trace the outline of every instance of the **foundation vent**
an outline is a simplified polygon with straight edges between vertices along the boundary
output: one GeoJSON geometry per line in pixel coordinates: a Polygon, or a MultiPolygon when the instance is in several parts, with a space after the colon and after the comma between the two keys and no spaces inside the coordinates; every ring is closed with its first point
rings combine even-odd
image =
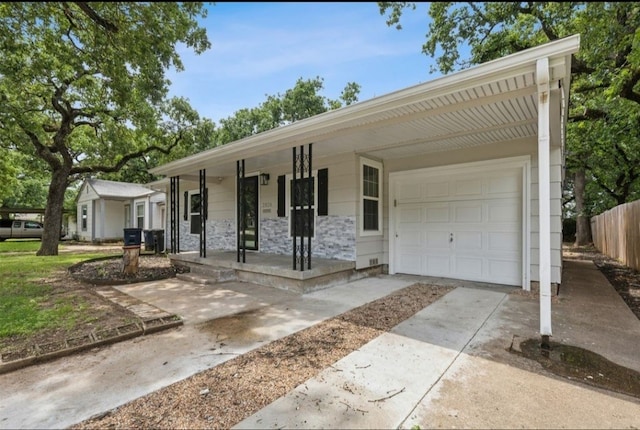
{"type": "Polygon", "coordinates": [[[369,260],[369,266],[373,266],[378,265],[378,258],[374,258],[369,260]]]}

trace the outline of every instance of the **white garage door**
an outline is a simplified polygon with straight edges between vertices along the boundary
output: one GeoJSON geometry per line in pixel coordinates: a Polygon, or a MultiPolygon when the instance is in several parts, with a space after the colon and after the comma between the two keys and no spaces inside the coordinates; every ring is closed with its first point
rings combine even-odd
{"type": "Polygon", "coordinates": [[[400,273],[451,278],[512,285],[522,285],[522,170],[518,168],[508,168],[450,174],[417,173],[398,176],[394,184],[395,208],[395,272],[400,273]]]}

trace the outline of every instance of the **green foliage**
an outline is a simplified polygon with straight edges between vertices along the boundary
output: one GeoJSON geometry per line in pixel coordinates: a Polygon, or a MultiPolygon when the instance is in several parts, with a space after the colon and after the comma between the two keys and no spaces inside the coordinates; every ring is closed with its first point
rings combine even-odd
{"type": "MultiPolygon", "coordinates": [[[[70,297],[54,298],[51,287],[38,281],[50,275],[56,271],[63,270],[73,264],[89,259],[105,256],[107,254],[67,254],[44,259],[36,257],[34,252],[25,252],[18,255],[3,255],[2,259],[3,263],[0,267],[0,339],[16,335],[25,335],[47,328],[71,328],[75,325],[92,317],[86,310],[86,305],[80,298],[70,297]],[[51,304],[52,299],[53,306],[42,306],[46,303],[51,304]]],[[[16,245],[30,242],[7,242],[0,243],[0,250],[6,250],[10,248],[24,251],[25,247],[16,245]]]]}
{"type": "Polygon", "coordinates": [[[220,120],[220,126],[215,132],[215,145],[221,145],[284,125],[335,109],[357,102],[360,89],[360,85],[353,82],[347,83],[342,92],[339,100],[334,100],[324,97],[320,93],[324,88],[324,82],[322,78],[304,80],[300,77],[293,88],[286,90],[284,94],[269,95],[265,102],[254,108],[247,108],[239,110],[233,116],[220,120]]]}
{"type": "MultiPolygon", "coordinates": [[[[640,5],[636,2],[481,2],[474,3],[432,2],[428,13],[432,19],[423,48],[425,54],[435,58],[439,70],[444,73],[492,60],[518,51],[575,34],[581,34],[581,46],[572,63],[572,81],[569,122],[567,133],[567,165],[569,176],[578,169],[585,169],[588,180],[585,193],[587,210],[592,215],[618,204],[640,198],[640,31],[640,5]],[[468,58],[461,55],[467,47],[471,50],[468,58]]],[[[399,25],[403,10],[416,7],[413,3],[393,3],[379,2],[380,13],[387,16],[387,25],[399,25]]]]}
{"type": "MultiPolygon", "coordinates": [[[[167,99],[169,82],[164,75],[168,69],[184,70],[176,48],[179,43],[200,53],[210,47],[205,30],[198,26],[198,18],[206,16],[206,10],[200,2],[6,2],[0,4],[0,142],[0,159],[15,151],[30,157],[25,165],[44,164],[49,175],[45,231],[41,251],[44,256],[56,253],[66,187],[84,176],[101,172],[117,172],[130,161],[154,152],[167,153],[181,145],[190,147],[199,136],[197,129],[202,124],[198,114],[182,99],[167,99]]],[[[12,176],[4,171],[1,176],[12,176]]]]}

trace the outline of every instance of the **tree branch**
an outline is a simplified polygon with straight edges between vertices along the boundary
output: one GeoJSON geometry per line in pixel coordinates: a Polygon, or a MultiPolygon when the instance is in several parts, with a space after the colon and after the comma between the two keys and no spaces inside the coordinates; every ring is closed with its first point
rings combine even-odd
{"type": "Polygon", "coordinates": [[[182,133],[181,131],[172,144],[165,148],[160,146],[154,145],[145,148],[139,151],[124,155],[116,164],[109,166],[105,165],[85,166],[77,166],[71,168],[71,174],[79,174],[99,172],[108,173],[119,171],[128,161],[142,156],[153,151],[157,151],[168,155],[172,149],[182,140],[182,133]]]}
{"type": "Polygon", "coordinates": [[[117,26],[103,18],[91,8],[87,2],[74,2],[91,20],[108,31],[116,34],[119,30],[117,26]]]}
{"type": "Polygon", "coordinates": [[[582,114],[570,115],[568,118],[568,122],[590,121],[598,119],[607,119],[608,115],[605,111],[593,109],[585,108],[582,114]]]}

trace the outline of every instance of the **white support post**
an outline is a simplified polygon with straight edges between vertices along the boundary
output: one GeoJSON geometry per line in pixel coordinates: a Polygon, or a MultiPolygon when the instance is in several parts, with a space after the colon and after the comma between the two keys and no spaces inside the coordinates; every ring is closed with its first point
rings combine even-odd
{"type": "Polygon", "coordinates": [[[550,224],[551,220],[550,211],[550,104],[549,81],[549,65],[547,57],[537,60],[538,110],[538,158],[539,202],[539,277],[540,317],[540,333],[543,339],[543,346],[549,347],[548,337],[552,335],[551,320],[551,297],[550,276],[551,262],[550,239],[550,224]]]}
{"type": "Polygon", "coordinates": [[[104,240],[105,238],[105,231],[106,215],[105,213],[106,207],[104,198],[100,198],[100,240],[104,240]]]}

